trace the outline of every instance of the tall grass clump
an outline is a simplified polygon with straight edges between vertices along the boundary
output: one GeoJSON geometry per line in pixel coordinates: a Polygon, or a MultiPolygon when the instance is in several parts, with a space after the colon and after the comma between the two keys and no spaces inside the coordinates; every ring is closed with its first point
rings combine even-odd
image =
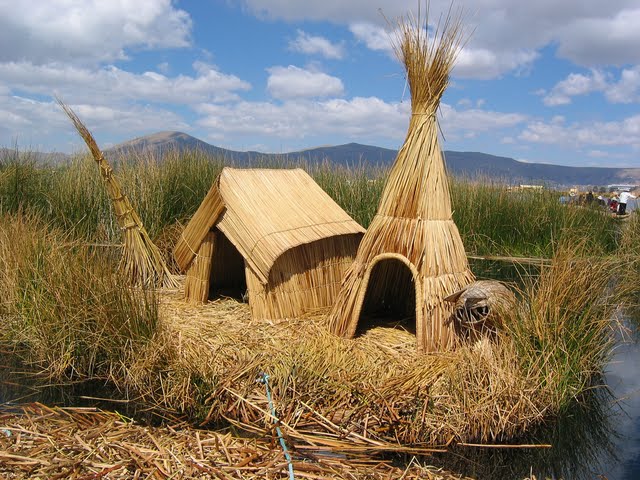
{"type": "Polygon", "coordinates": [[[37,201],[39,196],[43,172],[38,166],[36,161],[30,152],[21,152],[17,149],[5,150],[0,153],[0,212],[11,211],[17,211],[18,209],[25,208],[37,201]]]}
{"type": "Polygon", "coordinates": [[[0,335],[1,350],[12,352],[29,371],[51,382],[63,382],[97,378],[122,378],[119,373],[132,359],[141,346],[148,342],[156,330],[158,319],[157,302],[153,291],[129,289],[116,269],[117,262],[73,241],[59,230],[50,227],[34,215],[4,215],[0,220],[0,289],[3,293],[0,314],[4,320],[0,335]]]}
{"type": "Polygon", "coordinates": [[[308,172],[324,191],[328,193],[354,220],[364,227],[368,227],[376,213],[376,209],[386,180],[386,169],[379,167],[369,167],[365,165],[360,165],[356,167],[345,167],[325,162],[321,164],[305,166],[308,172]]]}
{"type": "MultiPolygon", "coordinates": [[[[621,223],[597,209],[560,205],[557,192],[510,192],[501,184],[490,179],[475,180],[452,178],[451,185],[454,220],[460,231],[467,252],[475,255],[530,256],[551,257],[564,232],[578,232],[589,244],[595,254],[612,254],[617,248],[621,223]]],[[[20,211],[38,212],[50,222],[76,238],[87,242],[120,244],[121,232],[114,218],[112,208],[92,159],[86,155],[75,155],[68,163],[56,165],[39,164],[30,153],[15,150],[7,153],[0,161],[0,212],[13,213],[20,211]]],[[[169,252],[184,225],[194,213],[224,165],[224,159],[198,150],[177,150],[109,153],[109,159],[151,237],[164,252],[169,252]]],[[[306,170],[331,197],[361,225],[368,227],[375,214],[389,170],[382,166],[361,165],[346,167],[325,162],[317,164],[287,160],[270,162],[259,158],[258,163],[261,167],[286,168],[300,167],[306,170]]]]}
{"type": "Polygon", "coordinates": [[[561,412],[582,395],[602,380],[601,375],[614,343],[614,332],[620,325],[618,321],[624,308],[633,304],[638,291],[637,284],[624,281],[625,271],[635,268],[638,260],[615,257],[594,257],[587,242],[583,240],[570,241],[565,238],[558,246],[550,265],[542,267],[539,277],[527,279],[528,283],[524,290],[522,307],[509,324],[508,332],[515,347],[519,364],[523,371],[535,381],[540,394],[541,405],[546,405],[551,412],[561,412]]]}
{"type": "Polygon", "coordinates": [[[481,181],[472,181],[464,179],[453,179],[452,188],[454,208],[454,218],[463,237],[468,252],[477,255],[489,255],[494,254],[518,256],[537,256],[550,258],[563,237],[568,235],[572,238],[579,238],[595,254],[609,254],[615,251],[618,239],[618,229],[615,219],[598,209],[566,205],[559,203],[559,193],[547,190],[541,192],[529,191],[509,191],[506,186],[487,178],[481,181]]]}

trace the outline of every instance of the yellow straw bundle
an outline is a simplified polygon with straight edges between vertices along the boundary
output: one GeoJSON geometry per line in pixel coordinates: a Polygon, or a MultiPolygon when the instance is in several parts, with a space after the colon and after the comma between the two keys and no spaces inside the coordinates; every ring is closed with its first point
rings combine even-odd
{"type": "Polygon", "coordinates": [[[141,220],[137,214],[127,196],[123,193],[111,167],[105,158],[92,135],[73,110],[57,98],[58,103],[73,123],[79,135],[83,138],[99,168],[108,195],[113,203],[117,222],[124,235],[124,245],[121,266],[127,277],[136,285],[173,287],[177,286],[176,280],[171,274],[157,246],[153,243],[145,229],[141,220]]]}
{"type": "Polygon", "coordinates": [[[412,114],[406,139],[391,170],[377,213],[363,239],[354,263],[346,275],[341,291],[329,320],[331,329],[337,334],[349,337],[355,336],[367,289],[380,290],[379,283],[387,284],[393,298],[407,295],[401,282],[392,282],[397,276],[392,269],[408,269],[413,278],[415,289],[417,343],[419,351],[432,351],[450,348],[455,342],[453,329],[447,321],[452,312],[451,304],[444,302],[444,298],[473,280],[458,230],[452,219],[451,200],[445,166],[439,144],[436,114],[440,100],[448,84],[449,73],[461,44],[461,21],[447,17],[442,28],[437,31],[434,38],[429,37],[419,18],[399,21],[396,51],[406,68],[412,103],[412,114]],[[371,275],[375,266],[382,261],[391,263],[378,275],[371,275]]]}
{"type": "Polygon", "coordinates": [[[242,169],[224,168],[184,231],[174,250],[177,263],[183,271],[187,271],[186,298],[193,303],[205,302],[210,286],[219,291],[230,290],[233,296],[244,295],[245,291],[237,292],[238,286],[248,293],[253,318],[276,319],[296,317],[317,309],[331,307],[340,288],[340,281],[352,261],[364,230],[301,169],[242,169]],[[215,247],[205,251],[204,237],[211,232],[215,234],[215,247]],[[202,261],[211,264],[207,270],[202,261]]]}

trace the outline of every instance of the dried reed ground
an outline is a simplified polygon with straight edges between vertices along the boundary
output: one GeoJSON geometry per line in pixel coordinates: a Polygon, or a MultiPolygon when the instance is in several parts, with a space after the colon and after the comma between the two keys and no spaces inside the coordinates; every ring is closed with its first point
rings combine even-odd
{"type": "MultiPolygon", "coordinates": [[[[40,404],[31,404],[17,409],[0,405],[0,475],[6,479],[46,478],[91,479],[107,478],[114,479],[148,478],[155,479],[266,479],[287,478],[287,462],[281,450],[273,446],[250,439],[239,439],[229,434],[194,429],[183,423],[177,423],[157,428],[137,424],[119,414],[104,412],[91,408],[50,408],[40,404]]],[[[394,467],[386,463],[372,460],[345,462],[336,456],[296,455],[293,464],[297,477],[314,480],[333,479],[366,479],[370,480],[400,478],[407,479],[454,480],[463,478],[437,469],[412,462],[405,468],[394,467]]]]}
{"type": "Polygon", "coordinates": [[[142,401],[163,410],[182,411],[204,423],[229,422],[265,433],[272,428],[265,388],[255,380],[264,372],[270,375],[277,415],[288,438],[354,451],[407,450],[466,442],[509,443],[525,434],[531,427],[556,416],[592,387],[611,348],[612,317],[623,299],[621,289],[607,289],[615,268],[609,261],[576,259],[577,245],[559,252],[554,264],[524,291],[523,309],[508,319],[509,328],[498,343],[483,341],[448,353],[417,355],[414,335],[394,328],[376,328],[352,340],[338,338],[327,330],[325,315],[277,322],[252,321],[247,306],[227,298],[200,307],[186,306],[177,292],[162,296],[159,332],[131,367],[125,385],[142,394],[142,401]]]}

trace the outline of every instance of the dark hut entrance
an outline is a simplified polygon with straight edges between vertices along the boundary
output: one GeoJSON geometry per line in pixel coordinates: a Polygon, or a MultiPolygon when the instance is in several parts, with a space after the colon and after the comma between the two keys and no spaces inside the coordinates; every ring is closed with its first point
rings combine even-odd
{"type": "Polygon", "coordinates": [[[210,279],[209,299],[213,299],[222,296],[229,297],[246,302],[247,285],[246,280],[244,259],[238,250],[227,238],[221,231],[215,229],[215,244],[212,261],[210,279]]]}
{"type": "Polygon", "coordinates": [[[415,276],[406,260],[395,255],[383,255],[372,267],[369,274],[366,292],[361,306],[358,324],[357,335],[363,334],[368,330],[375,327],[383,327],[400,328],[414,334],[416,333],[416,289],[415,276]]]}

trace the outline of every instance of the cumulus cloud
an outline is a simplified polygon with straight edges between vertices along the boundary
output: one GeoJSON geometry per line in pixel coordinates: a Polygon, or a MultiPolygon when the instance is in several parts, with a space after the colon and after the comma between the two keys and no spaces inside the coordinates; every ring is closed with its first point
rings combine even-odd
{"type": "Polygon", "coordinates": [[[536,121],[529,123],[519,136],[521,140],[534,143],[558,145],[570,148],[629,146],[635,149],[640,148],[640,115],[634,115],[619,121],[584,123],[579,122],[567,124],[562,120],[549,122],[541,121],[536,121]]]}
{"type": "Polygon", "coordinates": [[[235,91],[249,89],[251,85],[235,76],[221,73],[213,66],[200,62],[194,63],[195,76],[181,75],[171,77],[155,72],[148,72],[137,74],[125,71],[113,66],[96,69],[60,64],[35,65],[29,62],[8,62],[0,64],[0,80],[6,86],[24,92],[46,95],[56,92],[64,98],[71,98],[74,102],[100,103],[119,102],[126,100],[184,103],[188,104],[205,101],[223,101],[237,98],[235,91]]]}
{"type": "Polygon", "coordinates": [[[362,42],[370,49],[376,51],[382,51],[392,55],[393,53],[393,44],[392,33],[391,33],[381,26],[367,22],[354,22],[350,24],[349,29],[356,39],[362,42]]]}
{"type": "Polygon", "coordinates": [[[527,116],[519,113],[512,113],[498,112],[476,108],[467,108],[459,109],[445,103],[440,104],[441,122],[441,127],[447,138],[454,138],[461,135],[469,137],[469,134],[475,136],[479,133],[494,131],[511,128],[523,123],[527,120],[527,116]]]}
{"type": "Polygon", "coordinates": [[[170,0],[142,0],[134,2],[118,2],[95,0],[81,1],[49,0],[45,2],[37,0],[25,0],[18,2],[0,1],[0,62],[19,62],[27,60],[34,63],[67,62],[89,62],[112,61],[126,58],[128,48],[147,48],[184,47],[190,45],[191,19],[185,11],[175,8],[170,0]]]}
{"type": "MultiPolygon", "coordinates": [[[[18,143],[21,148],[41,149],[44,141],[48,152],[54,145],[56,149],[68,150],[71,145],[74,150],[85,148],[66,116],[54,101],[40,101],[13,95],[15,96],[0,96],[0,131],[2,136],[18,143]]],[[[98,142],[105,147],[108,143],[105,139],[109,135],[116,135],[120,138],[131,135],[131,132],[152,133],[159,130],[166,130],[169,124],[174,129],[188,129],[189,125],[178,115],[172,111],[157,107],[138,105],[131,105],[111,107],[92,104],[71,104],[71,106],[93,132],[98,142]]]]}
{"type": "Polygon", "coordinates": [[[460,50],[452,74],[453,76],[463,78],[490,79],[498,77],[508,72],[525,72],[529,70],[534,62],[539,56],[539,53],[533,50],[508,50],[504,51],[498,50],[494,51],[484,48],[474,48],[468,47],[460,50]]]}
{"type": "Polygon", "coordinates": [[[343,83],[339,78],[331,76],[321,72],[314,72],[291,65],[287,67],[279,66],[275,66],[268,69],[269,75],[267,82],[267,90],[274,98],[283,99],[310,97],[318,97],[341,96],[344,90],[343,83]]]}
{"type": "MultiPolygon", "coordinates": [[[[467,12],[466,23],[476,28],[468,44],[468,54],[461,57],[461,64],[457,74],[472,78],[493,78],[512,70],[519,71],[531,64],[535,59],[539,50],[549,45],[556,49],[559,56],[580,65],[591,67],[640,63],[640,28],[640,6],[636,0],[613,0],[605,2],[598,0],[539,0],[535,2],[520,2],[515,9],[513,0],[479,0],[462,6],[467,12]]],[[[353,34],[373,50],[389,51],[388,36],[384,31],[385,20],[378,10],[391,20],[417,8],[414,0],[380,0],[374,6],[367,0],[355,0],[347,2],[340,0],[311,0],[304,2],[292,0],[242,0],[246,9],[258,16],[288,20],[327,20],[349,26],[353,34]]],[[[451,8],[449,0],[431,0],[430,5],[430,18],[437,20],[451,8]]]]}
{"type": "MultiPolygon", "coordinates": [[[[539,55],[536,51],[527,49],[513,50],[495,50],[466,46],[459,51],[452,75],[461,78],[489,79],[497,77],[509,71],[523,71],[528,70],[539,55]]],[[[395,56],[393,46],[395,33],[382,26],[366,22],[354,22],[348,27],[355,38],[363,43],[371,50],[384,52],[391,56],[395,56]]]]}
{"type": "Polygon", "coordinates": [[[640,64],[630,69],[624,69],[621,74],[619,81],[609,85],[606,91],[606,95],[609,100],[614,103],[631,103],[640,101],[640,64]]]}
{"type": "MultiPolygon", "coordinates": [[[[249,137],[259,142],[266,138],[272,146],[274,137],[287,142],[293,148],[304,148],[315,143],[322,143],[322,138],[333,138],[337,143],[350,141],[382,143],[398,148],[404,139],[410,116],[410,102],[387,102],[376,97],[357,97],[350,99],[334,99],[320,100],[298,99],[288,100],[281,103],[269,102],[244,102],[225,104],[206,104],[196,108],[201,117],[197,124],[209,132],[209,138],[215,142],[227,142],[231,147],[235,140],[249,137]]],[[[470,136],[479,136],[511,128],[525,122],[528,118],[522,114],[487,111],[476,108],[457,108],[443,103],[441,107],[441,126],[448,140],[470,136]]]]}
{"type": "Polygon", "coordinates": [[[628,2],[613,2],[612,9],[600,17],[587,16],[575,19],[565,27],[559,29],[558,36],[559,44],[558,51],[559,55],[581,65],[614,65],[619,66],[628,63],[640,63],[640,51],[637,47],[640,43],[640,5],[636,2],[634,6],[616,12],[614,9],[616,4],[628,2]]]}
{"type": "Polygon", "coordinates": [[[593,68],[589,73],[571,73],[563,80],[557,83],[550,92],[544,92],[543,103],[548,106],[565,105],[571,103],[573,97],[597,92],[601,92],[610,103],[632,103],[640,101],[640,65],[631,68],[623,69],[618,80],[614,80],[614,74],[593,68]]]}
{"type": "Polygon", "coordinates": [[[301,30],[298,30],[296,39],[292,40],[289,44],[290,50],[312,55],[320,55],[329,59],[341,59],[345,56],[344,49],[344,45],[333,43],[324,37],[311,35],[301,30]]]}
{"type": "Polygon", "coordinates": [[[593,70],[588,74],[572,73],[565,79],[556,84],[550,92],[543,99],[544,105],[551,106],[565,105],[571,103],[572,97],[576,96],[589,94],[593,92],[605,90],[607,83],[606,75],[602,72],[597,70],[593,70]]]}
{"type": "Polygon", "coordinates": [[[240,102],[236,104],[207,104],[199,106],[197,110],[202,116],[198,124],[214,133],[217,138],[224,138],[228,141],[232,136],[267,136],[271,138],[303,140],[307,146],[322,135],[333,134],[343,139],[356,138],[362,141],[369,139],[389,139],[400,141],[406,131],[409,117],[408,105],[399,103],[391,104],[374,97],[357,97],[349,100],[335,99],[320,101],[304,100],[286,101],[281,104],[270,102],[240,102]]]}

